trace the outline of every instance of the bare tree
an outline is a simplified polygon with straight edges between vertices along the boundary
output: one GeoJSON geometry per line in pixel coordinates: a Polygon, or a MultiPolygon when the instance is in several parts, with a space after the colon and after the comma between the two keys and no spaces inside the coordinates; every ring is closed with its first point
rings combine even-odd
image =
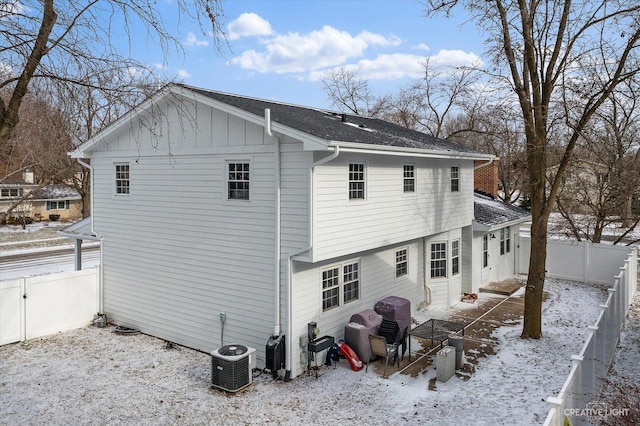
{"type": "Polygon", "coordinates": [[[639,72],[638,59],[638,42],[640,38],[640,7],[637,3],[619,0],[605,0],[582,2],[567,0],[544,2],[532,0],[425,0],[427,16],[442,13],[448,15],[457,4],[466,8],[474,21],[484,29],[494,62],[491,72],[510,85],[518,100],[526,138],[526,150],[532,214],[530,265],[525,295],[523,338],[540,338],[542,334],[542,305],[544,285],[548,223],[562,179],[571,159],[576,144],[595,113],[619,84],[639,72]],[[564,123],[566,137],[563,141],[560,159],[554,179],[547,184],[546,175],[552,128],[559,123],[550,119],[549,113],[552,107],[564,99],[563,92],[579,96],[580,104],[565,110],[564,123]]]}
{"type": "Polygon", "coordinates": [[[640,128],[638,112],[638,86],[633,78],[622,83],[617,90],[612,92],[583,134],[584,138],[576,152],[576,161],[568,166],[566,179],[563,179],[557,198],[558,209],[567,223],[574,237],[579,240],[585,239],[597,243],[602,240],[604,230],[608,227],[618,228],[620,234],[612,243],[617,244],[637,226],[640,221],[640,209],[634,208],[634,202],[640,199],[640,185],[634,184],[640,174],[640,128]]]}
{"type": "MultiPolygon", "coordinates": [[[[152,0],[30,0],[2,3],[0,7],[0,60],[2,67],[10,70],[0,81],[0,90],[11,93],[6,100],[0,97],[0,152],[7,144],[20,118],[19,111],[25,97],[35,82],[53,92],[51,86],[64,87],[71,91],[81,87],[87,87],[102,92],[106,98],[115,93],[129,93],[138,91],[139,87],[129,85],[127,80],[104,80],[101,76],[119,74],[152,72],[146,65],[134,59],[126,52],[117,52],[113,33],[121,33],[130,36],[132,27],[143,28],[147,31],[149,42],[156,44],[166,53],[171,49],[181,50],[179,40],[165,28],[163,18],[152,0]]],[[[210,23],[216,46],[219,50],[226,39],[219,21],[222,16],[221,0],[176,0],[175,5],[176,11],[182,18],[205,19],[210,23]]],[[[208,28],[201,24],[202,33],[208,28]]]]}
{"type": "Polygon", "coordinates": [[[371,117],[381,117],[390,107],[389,100],[389,96],[375,96],[369,86],[368,81],[359,77],[357,72],[342,67],[336,70],[326,72],[323,76],[321,80],[324,90],[332,104],[339,109],[344,109],[356,115],[371,117]]]}

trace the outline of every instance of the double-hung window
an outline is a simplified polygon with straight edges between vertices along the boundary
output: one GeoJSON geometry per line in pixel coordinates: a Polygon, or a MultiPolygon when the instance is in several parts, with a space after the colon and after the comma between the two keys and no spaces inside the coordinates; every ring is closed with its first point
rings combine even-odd
{"type": "Polygon", "coordinates": [[[415,192],[415,169],[414,165],[403,165],[403,193],[411,193],[415,192]]]}
{"type": "Polygon", "coordinates": [[[22,190],[17,188],[2,188],[0,192],[0,196],[3,198],[15,198],[19,196],[22,196],[22,190]]]}
{"type": "Polygon", "coordinates": [[[408,263],[407,248],[403,248],[395,251],[395,262],[396,278],[404,276],[408,274],[408,263]]]}
{"type": "Polygon", "coordinates": [[[332,266],[322,271],[322,310],[326,311],[359,299],[360,281],[360,263],[357,261],[332,266]]]}
{"type": "Polygon", "coordinates": [[[65,209],[65,210],[70,208],[70,201],[68,200],[54,200],[50,201],[46,201],[46,210],[54,210],[65,209]]]}
{"type": "Polygon", "coordinates": [[[454,192],[459,192],[459,166],[452,166],[450,170],[451,187],[451,191],[454,192]]]}
{"type": "Polygon", "coordinates": [[[130,193],[130,167],[128,163],[122,164],[115,164],[115,193],[122,195],[130,193]]]}
{"type": "Polygon", "coordinates": [[[227,162],[228,172],[228,178],[227,182],[228,190],[227,194],[228,200],[249,200],[250,190],[250,164],[247,162],[227,162]]]}
{"type": "Polygon", "coordinates": [[[509,227],[505,227],[500,230],[500,254],[502,255],[510,252],[510,229],[509,227]]]}
{"type": "Polygon", "coordinates": [[[365,175],[364,164],[360,163],[349,163],[349,172],[348,176],[349,186],[349,200],[365,199],[365,175]]]}
{"type": "Polygon", "coordinates": [[[442,242],[438,243],[431,243],[431,278],[441,278],[447,276],[447,246],[446,242],[442,242]]]}
{"type": "Polygon", "coordinates": [[[451,257],[452,275],[457,275],[460,271],[460,255],[459,246],[460,240],[455,240],[451,242],[451,257]]]}

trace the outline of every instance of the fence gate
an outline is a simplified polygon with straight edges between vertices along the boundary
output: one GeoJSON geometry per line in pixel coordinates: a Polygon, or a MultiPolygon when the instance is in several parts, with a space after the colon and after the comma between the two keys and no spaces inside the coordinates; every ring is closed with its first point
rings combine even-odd
{"type": "Polygon", "coordinates": [[[13,343],[85,326],[90,324],[98,310],[98,267],[90,269],[10,280],[0,281],[0,345],[13,343]]]}

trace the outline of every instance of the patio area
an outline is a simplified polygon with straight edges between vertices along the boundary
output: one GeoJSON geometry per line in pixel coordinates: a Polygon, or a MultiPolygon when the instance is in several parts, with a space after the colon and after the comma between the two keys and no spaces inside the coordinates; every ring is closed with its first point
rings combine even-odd
{"type": "MultiPolygon", "coordinates": [[[[517,325],[522,318],[524,305],[524,287],[525,281],[521,278],[513,278],[504,281],[491,283],[486,287],[481,289],[477,299],[471,303],[467,302],[461,302],[445,311],[423,311],[421,315],[434,315],[428,318],[413,318],[413,328],[429,319],[440,319],[464,325],[464,358],[462,368],[456,371],[456,376],[466,380],[473,374],[480,359],[496,353],[499,340],[493,333],[495,329],[504,325],[517,325]]],[[[436,354],[441,348],[440,342],[410,336],[412,353],[410,358],[407,353],[400,361],[400,367],[396,364],[387,366],[387,374],[391,376],[397,372],[414,377],[424,374],[430,369],[435,369],[434,363],[436,354]]],[[[372,361],[369,368],[382,375],[384,365],[378,361],[372,361]]],[[[462,331],[456,334],[462,335],[462,331]]],[[[445,347],[448,341],[444,341],[445,347]]]]}

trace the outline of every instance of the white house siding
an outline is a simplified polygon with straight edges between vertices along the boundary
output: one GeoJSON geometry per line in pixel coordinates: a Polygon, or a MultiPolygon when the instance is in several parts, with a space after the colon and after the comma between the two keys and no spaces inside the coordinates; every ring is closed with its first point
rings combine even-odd
{"type": "Polygon", "coordinates": [[[511,237],[510,248],[510,252],[500,255],[500,227],[488,232],[474,232],[473,251],[478,254],[473,258],[472,268],[474,272],[473,288],[473,292],[478,292],[482,286],[492,282],[504,280],[516,274],[516,267],[515,262],[517,238],[519,234],[519,224],[510,226],[511,237]],[[482,237],[485,233],[489,236],[488,243],[488,266],[483,269],[482,262],[482,237]],[[496,238],[491,238],[492,234],[496,238]]]}
{"type": "MultiPolygon", "coordinates": [[[[274,252],[275,244],[274,165],[273,142],[265,139],[261,127],[234,118],[224,113],[199,106],[195,114],[199,117],[197,136],[189,132],[187,125],[181,128],[185,136],[173,135],[172,140],[182,140],[169,148],[165,146],[150,146],[154,141],[145,130],[131,126],[135,141],[127,140],[127,132],[116,135],[117,143],[107,146],[107,152],[93,153],[95,203],[94,228],[104,239],[104,310],[115,323],[138,327],[144,332],[201,350],[210,351],[225,343],[240,343],[257,348],[259,360],[264,357],[264,346],[272,332],[274,320],[274,252]],[[226,164],[227,160],[249,161],[251,165],[251,201],[226,201],[226,164]],[[129,162],[131,189],[129,195],[114,195],[114,163],[129,162]],[[223,342],[220,312],[226,313],[223,342]],[[211,115],[210,125],[201,117],[211,115]]],[[[293,208],[302,208],[302,202],[289,194],[294,189],[284,186],[285,214],[291,217],[293,208]]],[[[287,227],[285,240],[294,246],[303,239],[296,227],[287,227]]],[[[283,162],[295,163],[296,156],[283,150],[283,162]]],[[[173,116],[169,112],[166,116],[171,121],[173,116]]],[[[177,128],[169,126],[172,133],[177,128]]]]}
{"type": "Polygon", "coordinates": [[[473,176],[472,161],[447,160],[344,153],[331,162],[316,168],[314,195],[314,238],[313,261],[319,261],[414,239],[469,225],[473,218],[473,176]],[[348,163],[365,163],[366,188],[366,200],[348,200],[348,167],[348,163]],[[403,192],[403,164],[414,164],[416,176],[416,193],[409,194],[403,192]],[[460,191],[452,193],[450,189],[450,168],[453,164],[460,167],[460,191]]]}
{"type": "MultiPolygon", "coordinates": [[[[411,301],[412,313],[425,302],[425,291],[423,285],[422,238],[373,251],[369,251],[329,260],[314,264],[295,262],[295,272],[293,278],[293,312],[295,328],[292,334],[294,345],[292,372],[294,376],[300,374],[305,367],[307,358],[306,349],[299,343],[307,337],[307,323],[313,321],[317,323],[322,335],[332,335],[337,341],[344,338],[344,328],[352,315],[374,307],[376,302],[392,295],[406,298],[411,301]],[[328,267],[349,262],[355,260],[360,260],[360,295],[359,299],[323,312],[322,307],[322,271],[328,267]],[[408,248],[408,275],[399,278],[395,278],[395,250],[404,247],[408,248]]],[[[325,360],[318,360],[319,364],[325,360]]]]}
{"type": "Polygon", "coordinates": [[[478,255],[474,256],[473,253],[476,253],[474,246],[472,226],[466,226],[462,231],[461,256],[462,256],[461,265],[462,270],[461,273],[461,291],[464,293],[477,293],[477,289],[474,289],[475,275],[473,266],[475,261],[477,261],[478,255]]]}

